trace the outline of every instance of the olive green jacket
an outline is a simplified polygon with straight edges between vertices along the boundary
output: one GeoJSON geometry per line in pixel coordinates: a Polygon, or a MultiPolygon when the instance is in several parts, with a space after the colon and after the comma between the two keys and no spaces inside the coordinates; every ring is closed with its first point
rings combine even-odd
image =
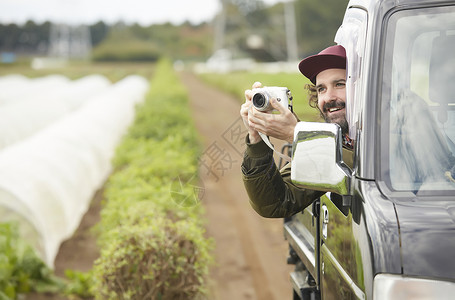
{"type": "MultiPolygon", "coordinates": [[[[301,211],[315,200],[325,194],[325,192],[306,189],[294,185],[291,181],[291,166],[289,163],[279,171],[273,159],[273,151],[262,141],[256,144],[250,144],[248,135],[246,139],[247,147],[245,151],[242,166],[242,175],[244,184],[249,197],[250,204],[257,213],[264,217],[272,218],[289,217],[301,211]]],[[[352,168],[353,164],[353,155],[352,146],[348,147],[343,147],[343,157],[347,165],[352,168]]]]}
{"type": "Polygon", "coordinates": [[[291,182],[291,168],[289,163],[279,171],[273,159],[273,151],[262,141],[256,144],[250,144],[247,135],[246,142],[247,146],[241,168],[244,185],[248,194],[250,203],[254,210],[261,216],[271,218],[289,217],[301,211],[325,193],[320,191],[308,190],[298,187],[291,182]]]}

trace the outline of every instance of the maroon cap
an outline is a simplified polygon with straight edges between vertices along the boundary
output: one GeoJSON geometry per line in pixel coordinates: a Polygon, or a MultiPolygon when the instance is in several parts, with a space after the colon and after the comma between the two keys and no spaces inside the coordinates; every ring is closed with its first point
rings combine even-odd
{"type": "Polygon", "coordinates": [[[316,84],[316,76],[321,72],[328,69],[346,69],[346,52],[343,46],[339,45],[334,45],[336,46],[331,46],[323,50],[316,55],[310,56],[302,60],[299,64],[299,69],[301,73],[305,76],[314,84],[316,84]]]}

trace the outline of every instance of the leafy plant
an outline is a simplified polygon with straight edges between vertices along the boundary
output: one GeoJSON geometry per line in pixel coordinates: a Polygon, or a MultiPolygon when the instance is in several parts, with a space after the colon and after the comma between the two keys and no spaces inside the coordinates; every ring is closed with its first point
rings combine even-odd
{"type": "Polygon", "coordinates": [[[32,291],[45,292],[59,292],[63,291],[65,286],[64,282],[56,277],[53,273],[36,254],[32,248],[19,236],[18,224],[14,223],[0,223],[0,299],[16,299],[18,294],[25,293],[32,291]]]}
{"type": "Polygon", "coordinates": [[[160,216],[155,215],[151,218],[143,218],[133,225],[126,225],[118,227],[109,233],[112,237],[111,242],[105,249],[94,270],[102,274],[97,291],[99,299],[192,299],[203,290],[204,277],[207,270],[205,266],[208,262],[209,256],[204,250],[208,248],[208,241],[204,238],[200,229],[190,220],[180,220],[176,222],[164,215],[160,216]]]}
{"type": "Polygon", "coordinates": [[[82,272],[71,270],[70,269],[65,271],[65,275],[68,280],[64,291],[66,295],[76,295],[82,298],[89,298],[93,297],[91,292],[91,288],[93,285],[93,276],[92,272],[82,272]]]}

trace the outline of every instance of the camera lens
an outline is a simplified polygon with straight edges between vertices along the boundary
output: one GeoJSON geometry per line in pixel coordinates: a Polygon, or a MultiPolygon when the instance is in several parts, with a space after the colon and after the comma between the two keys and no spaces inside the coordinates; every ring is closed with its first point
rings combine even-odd
{"type": "Polygon", "coordinates": [[[259,110],[264,110],[267,108],[268,104],[268,99],[265,94],[259,93],[255,93],[252,100],[253,102],[254,107],[259,110]]]}

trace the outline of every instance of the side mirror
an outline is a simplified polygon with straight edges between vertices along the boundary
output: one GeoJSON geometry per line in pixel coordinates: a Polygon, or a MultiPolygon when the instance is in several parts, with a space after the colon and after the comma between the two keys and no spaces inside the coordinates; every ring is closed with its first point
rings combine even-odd
{"type": "MultiPolygon", "coordinates": [[[[291,179],[293,183],[304,188],[329,192],[333,192],[343,196],[350,196],[350,186],[352,173],[349,167],[343,162],[342,155],[342,136],[341,129],[338,124],[331,123],[299,122],[295,127],[292,153],[291,172],[291,179]]],[[[346,197],[344,204],[349,205],[349,201],[350,197],[346,197]]]]}

